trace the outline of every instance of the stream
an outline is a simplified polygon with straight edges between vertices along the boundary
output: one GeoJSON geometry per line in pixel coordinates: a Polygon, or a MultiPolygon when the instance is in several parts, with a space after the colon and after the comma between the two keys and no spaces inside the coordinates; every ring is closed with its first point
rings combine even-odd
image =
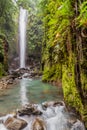
{"type": "MultiPolygon", "coordinates": [[[[70,112],[68,112],[64,103],[63,100],[62,88],[60,87],[53,86],[47,83],[43,83],[40,79],[31,79],[23,78],[16,84],[12,86],[13,87],[6,90],[6,91],[4,90],[0,91],[0,113],[10,113],[18,108],[22,114],[17,114],[17,119],[21,119],[27,122],[28,125],[23,129],[18,129],[13,127],[13,129],[12,128],[6,129],[8,128],[9,124],[8,124],[7,128],[4,125],[7,119],[9,122],[8,118],[11,117],[11,118],[14,117],[14,114],[7,114],[6,116],[0,117],[0,130],[81,130],[85,130],[84,124],[78,119],[74,113],[70,112]],[[36,115],[30,114],[31,115],[27,115],[21,112],[26,112],[26,110],[30,109],[31,106],[33,111],[34,108],[37,112],[36,115]],[[21,110],[22,106],[26,106],[25,108],[21,110]],[[27,106],[25,105],[28,104],[34,104],[29,106],[27,106]],[[42,114],[38,114],[38,110],[40,113],[42,114]],[[4,124],[2,123],[3,121],[4,123],[4,124]]],[[[14,125],[14,122],[11,124],[14,125]]],[[[12,127],[11,125],[10,127],[12,127]]]]}
{"type": "Polygon", "coordinates": [[[12,88],[0,91],[0,113],[6,113],[11,112],[11,111],[21,107],[22,105],[26,105],[25,104],[30,102],[31,103],[37,103],[37,104],[41,103],[45,101],[55,100],[59,101],[57,100],[63,100],[62,88],[60,86],[59,88],[51,85],[47,83],[43,83],[40,79],[30,79],[24,78],[20,80],[17,84],[12,86],[12,88]],[[10,101],[10,105],[9,103],[10,101]]]}

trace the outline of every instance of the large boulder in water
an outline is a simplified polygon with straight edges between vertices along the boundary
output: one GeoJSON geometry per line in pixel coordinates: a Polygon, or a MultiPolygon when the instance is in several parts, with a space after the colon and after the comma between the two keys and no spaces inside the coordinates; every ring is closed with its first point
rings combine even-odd
{"type": "Polygon", "coordinates": [[[20,130],[26,127],[27,126],[27,122],[21,119],[19,119],[12,117],[8,117],[4,124],[8,130],[20,130]]]}

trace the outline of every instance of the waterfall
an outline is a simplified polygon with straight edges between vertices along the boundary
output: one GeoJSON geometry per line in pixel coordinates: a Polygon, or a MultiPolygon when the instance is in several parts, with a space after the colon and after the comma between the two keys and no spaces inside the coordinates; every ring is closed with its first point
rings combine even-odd
{"type": "Polygon", "coordinates": [[[20,68],[25,68],[25,57],[26,53],[25,55],[26,51],[26,30],[27,16],[27,11],[21,7],[20,10],[19,23],[19,40],[20,54],[20,68]]]}

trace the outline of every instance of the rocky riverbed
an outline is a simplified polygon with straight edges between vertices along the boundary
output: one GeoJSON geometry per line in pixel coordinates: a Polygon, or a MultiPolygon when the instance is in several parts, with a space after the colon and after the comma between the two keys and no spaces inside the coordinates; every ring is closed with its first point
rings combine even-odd
{"type": "Polygon", "coordinates": [[[5,116],[0,117],[0,130],[85,130],[84,124],[77,118],[75,114],[71,113],[68,113],[68,112],[64,103],[65,102],[59,101],[51,101],[49,102],[45,102],[41,104],[27,104],[20,109],[21,110],[16,110],[14,113],[10,114],[9,114],[5,116]]]}
{"type": "Polygon", "coordinates": [[[20,68],[15,70],[9,71],[11,72],[7,75],[9,76],[6,76],[0,79],[0,90],[5,89],[7,89],[12,86],[12,84],[18,83],[17,82],[17,81],[23,78],[39,78],[42,74],[38,69],[30,66],[27,68],[20,68]]]}

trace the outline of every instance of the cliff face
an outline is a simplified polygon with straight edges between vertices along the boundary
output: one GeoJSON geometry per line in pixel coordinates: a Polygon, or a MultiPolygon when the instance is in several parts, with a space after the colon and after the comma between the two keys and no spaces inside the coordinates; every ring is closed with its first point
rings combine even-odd
{"type": "MultiPolygon", "coordinates": [[[[87,75],[87,30],[87,26],[86,22],[87,18],[86,16],[87,10],[83,10],[83,8],[87,7],[87,2],[83,2],[83,0],[80,4],[78,1],[73,1],[73,2],[65,0],[64,4],[58,3],[62,6],[59,6],[59,9],[57,4],[57,7],[56,12],[52,12],[54,11],[52,10],[47,10],[47,16],[45,19],[46,23],[45,24],[45,39],[43,44],[43,48],[42,53],[43,51],[42,61],[43,77],[43,81],[48,81],[55,82],[53,81],[59,82],[59,80],[62,84],[62,86],[64,94],[65,101],[68,105],[69,106],[75,108],[80,114],[85,122],[86,128],[87,126],[87,106],[86,102],[87,98],[87,79],[86,81],[87,75]]],[[[56,5],[56,1],[55,3],[49,4],[47,9],[52,6],[52,9],[54,8],[53,4],[56,5]]]]}
{"type": "Polygon", "coordinates": [[[4,75],[5,75],[5,73],[8,69],[8,43],[6,37],[2,35],[0,35],[0,77],[4,75]]]}
{"type": "MultiPolygon", "coordinates": [[[[44,52],[42,62],[43,63],[42,66],[45,66],[41,68],[43,68],[43,76],[42,80],[44,81],[51,82],[56,82],[58,86],[60,83],[61,82],[64,94],[64,97],[66,104],[72,108],[75,108],[77,112],[78,111],[82,118],[85,122],[86,128],[87,126],[87,106],[86,102],[87,98],[87,65],[86,63],[87,59],[86,53],[87,51],[86,42],[83,42],[84,46],[83,45],[81,49],[82,56],[80,57],[81,54],[79,52],[77,55],[77,43],[75,48],[70,50],[71,51],[67,50],[67,46],[65,49],[66,49],[66,54],[65,52],[62,54],[58,53],[60,54],[59,57],[63,59],[58,60],[59,61],[55,63],[55,58],[59,55],[55,55],[54,51],[55,53],[56,49],[54,47],[53,50],[51,54],[54,55],[51,60],[51,62],[49,59],[49,61],[45,59],[44,61],[44,59],[46,56],[45,50],[44,52]],[[64,58],[63,60],[64,56],[65,54],[65,60],[64,58]]],[[[80,49],[80,44],[79,47],[80,49]]],[[[44,49],[46,49],[45,47],[44,49]]]]}

